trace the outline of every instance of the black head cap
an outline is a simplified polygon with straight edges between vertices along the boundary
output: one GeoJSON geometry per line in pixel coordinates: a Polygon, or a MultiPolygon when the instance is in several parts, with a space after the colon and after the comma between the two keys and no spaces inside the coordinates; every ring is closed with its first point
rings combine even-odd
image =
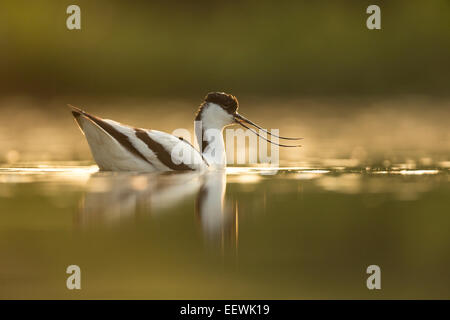
{"type": "Polygon", "coordinates": [[[221,92],[212,92],[207,94],[205,98],[205,102],[214,103],[224,108],[227,112],[231,113],[235,113],[238,109],[239,105],[238,101],[235,96],[221,92]]]}

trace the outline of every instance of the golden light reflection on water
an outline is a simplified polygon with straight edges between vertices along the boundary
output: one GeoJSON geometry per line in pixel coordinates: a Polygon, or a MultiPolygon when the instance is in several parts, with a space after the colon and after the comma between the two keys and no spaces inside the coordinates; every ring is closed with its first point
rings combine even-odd
{"type": "MultiPolygon", "coordinates": [[[[352,176],[356,173],[362,174],[387,175],[436,175],[442,173],[448,172],[445,162],[442,167],[434,169],[401,169],[408,164],[400,164],[389,169],[373,168],[335,167],[329,169],[304,166],[296,166],[284,167],[272,166],[266,167],[262,166],[252,167],[227,167],[225,172],[230,177],[228,182],[253,183],[257,183],[265,176],[275,175],[285,173],[289,174],[286,178],[303,179],[307,180],[324,176],[328,174],[344,174],[344,177],[352,176]]],[[[22,181],[31,182],[35,180],[48,178],[58,180],[76,180],[85,181],[87,177],[100,171],[96,165],[81,166],[71,165],[65,165],[62,162],[57,165],[47,164],[39,164],[27,163],[27,167],[18,165],[12,166],[0,166],[0,181],[4,183],[13,183],[22,181]]],[[[136,190],[141,189],[145,189],[147,186],[144,178],[145,174],[140,175],[136,172],[131,172],[134,176],[130,178],[136,190]]],[[[129,173],[123,172],[101,172],[105,180],[118,175],[126,175],[129,173]]],[[[195,171],[192,175],[199,176],[195,171]]]]}
{"type": "Polygon", "coordinates": [[[85,183],[89,178],[91,174],[98,171],[98,166],[53,166],[37,164],[33,166],[31,165],[27,167],[0,167],[0,183],[27,183],[47,180],[52,182],[63,181],[67,181],[81,183],[85,183]]]}
{"type": "MultiPolygon", "coordinates": [[[[398,172],[399,174],[406,175],[429,175],[438,174],[439,172],[439,170],[400,170],[402,171],[398,172]]],[[[393,173],[395,173],[394,171],[393,173]]]]}
{"type": "MultiPolygon", "coordinates": [[[[42,193],[57,195],[59,189],[52,186],[59,183],[67,183],[74,186],[78,185],[86,194],[82,202],[87,213],[83,214],[89,220],[98,215],[114,220],[112,212],[120,211],[119,217],[135,214],[137,208],[152,208],[152,215],[157,215],[196,194],[200,198],[199,190],[207,193],[205,188],[201,189],[205,175],[196,172],[169,175],[153,173],[149,174],[98,172],[98,167],[94,165],[84,166],[78,166],[74,162],[55,164],[35,164],[29,163],[25,166],[5,167],[0,167],[0,196],[7,197],[13,196],[10,186],[21,183],[51,182],[53,185],[45,185],[42,189],[42,193]]],[[[314,181],[314,185],[323,191],[347,194],[360,194],[389,193],[395,195],[396,199],[408,201],[417,199],[419,195],[432,189],[434,182],[428,180],[410,181],[404,181],[393,178],[397,176],[445,176],[449,173],[447,168],[433,169],[402,169],[401,165],[389,169],[365,168],[358,169],[342,167],[329,169],[309,167],[303,165],[288,167],[263,166],[253,167],[228,167],[223,174],[226,174],[226,184],[248,185],[244,190],[251,191],[255,185],[276,179],[305,181],[314,181]]],[[[220,211],[222,216],[226,210],[221,207],[220,211]]],[[[303,191],[303,185],[296,189],[303,191]]],[[[210,220],[209,225],[217,223],[210,220]]]]}
{"type": "Polygon", "coordinates": [[[228,183],[237,183],[246,184],[253,183],[257,183],[261,180],[261,176],[260,176],[257,174],[239,174],[241,175],[230,176],[229,180],[228,178],[228,183]]]}

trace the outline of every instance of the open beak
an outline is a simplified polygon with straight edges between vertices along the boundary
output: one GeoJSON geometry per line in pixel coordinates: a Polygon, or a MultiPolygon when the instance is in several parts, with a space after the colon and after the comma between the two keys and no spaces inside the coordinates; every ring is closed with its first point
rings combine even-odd
{"type": "Polygon", "coordinates": [[[235,112],[234,117],[235,122],[254,133],[255,134],[259,137],[268,142],[282,147],[301,147],[301,145],[291,145],[279,144],[268,139],[262,136],[255,130],[244,124],[248,124],[253,126],[269,135],[280,139],[291,140],[300,140],[304,138],[284,137],[273,134],[251,121],[247,119],[241,115],[235,112]]]}

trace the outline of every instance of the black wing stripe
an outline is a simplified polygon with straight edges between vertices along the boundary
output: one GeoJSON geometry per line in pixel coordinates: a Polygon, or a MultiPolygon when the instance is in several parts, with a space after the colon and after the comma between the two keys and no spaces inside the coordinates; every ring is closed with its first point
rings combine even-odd
{"type": "Polygon", "coordinates": [[[172,161],[171,155],[164,147],[164,146],[154,140],[149,136],[145,130],[141,129],[135,129],[136,138],[137,137],[145,143],[148,147],[151,150],[155,153],[157,157],[164,165],[173,170],[195,170],[184,163],[176,164],[172,161]]]}
{"type": "MultiPolygon", "coordinates": [[[[115,139],[121,145],[127,150],[134,155],[143,160],[151,165],[153,165],[140,151],[136,149],[125,134],[121,132],[116,129],[110,124],[95,116],[89,114],[85,112],[81,113],[99,126],[115,139]]],[[[73,111],[74,117],[81,112],[73,111]]]]}

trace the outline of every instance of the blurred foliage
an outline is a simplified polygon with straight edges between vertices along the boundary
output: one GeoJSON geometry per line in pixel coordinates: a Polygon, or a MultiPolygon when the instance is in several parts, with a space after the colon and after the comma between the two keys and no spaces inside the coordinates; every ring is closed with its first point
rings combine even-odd
{"type": "Polygon", "coordinates": [[[406,93],[448,95],[448,80],[450,73],[450,0],[418,1],[297,1],[293,2],[259,1],[222,2],[198,1],[194,2],[178,1],[48,1],[3,1],[0,17],[0,91],[2,95],[21,94],[43,96],[66,95],[80,95],[203,96],[205,92],[212,90],[230,91],[236,94],[272,95],[391,94],[406,93]],[[81,7],[82,30],[69,31],[66,27],[66,7],[74,3],[81,7]],[[372,3],[381,6],[382,30],[367,30],[366,25],[366,7],[372,3]]]}

